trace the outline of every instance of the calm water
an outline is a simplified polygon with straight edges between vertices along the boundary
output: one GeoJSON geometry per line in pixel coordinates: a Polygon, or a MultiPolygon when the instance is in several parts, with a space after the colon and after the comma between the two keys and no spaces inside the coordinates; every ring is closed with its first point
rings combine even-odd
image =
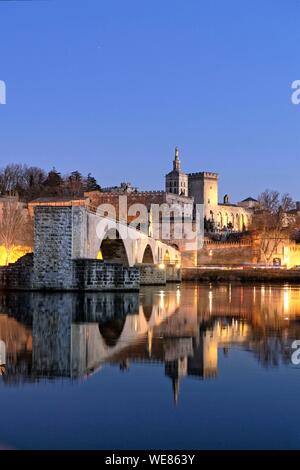
{"type": "Polygon", "coordinates": [[[291,363],[291,343],[300,337],[300,287],[277,286],[191,285],[145,288],[138,294],[56,294],[20,293],[0,294],[0,398],[1,408],[0,431],[0,447],[23,449],[173,449],[300,448],[300,367],[291,363]]]}

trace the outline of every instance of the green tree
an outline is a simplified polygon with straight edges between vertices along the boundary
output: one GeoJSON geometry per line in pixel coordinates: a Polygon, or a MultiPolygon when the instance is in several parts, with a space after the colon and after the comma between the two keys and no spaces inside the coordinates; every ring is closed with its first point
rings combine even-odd
{"type": "Polygon", "coordinates": [[[89,173],[86,180],[86,191],[97,191],[101,190],[100,185],[98,184],[96,179],[89,173]]]}
{"type": "Polygon", "coordinates": [[[75,169],[67,178],[67,191],[73,196],[79,196],[83,195],[84,188],[83,183],[83,178],[80,172],[76,170],[75,169]]]}
{"type": "Polygon", "coordinates": [[[60,173],[54,168],[48,173],[48,175],[44,183],[44,185],[49,187],[52,188],[56,188],[63,185],[63,178],[62,178],[60,173]]]}

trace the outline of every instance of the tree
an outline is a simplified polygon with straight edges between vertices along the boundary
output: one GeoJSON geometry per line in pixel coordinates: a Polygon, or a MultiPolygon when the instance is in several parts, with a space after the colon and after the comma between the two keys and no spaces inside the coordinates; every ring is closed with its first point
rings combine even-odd
{"type": "Polygon", "coordinates": [[[56,188],[63,185],[63,180],[60,173],[53,167],[53,168],[48,174],[47,178],[44,183],[44,185],[49,187],[52,188],[56,188]]]}
{"type": "Polygon", "coordinates": [[[91,174],[92,173],[89,173],[86,180],[86,191],[100,191],[101,189],[96,180],[91,174]]]}
{"type": "Polygon", "coordinates": [[[4,246],[6,251],[6,257],[5,264],[8,264],[12,253],[16,245],[20,244],[27,245],[31,245],[33,236],[32,231],[32,224],[24,210],[23,205],[15,198],[8,198],[8,200],[3,203],[2,213],[0,217],[0,244],[4,246]]]}
{"type": "Polygon", "coordinates": [[[36,188],[40,188],[46,180],[46,176],[45,171],[38,167],[25,167],[24,176],[24,180],[26,187],[26,189],[31,190],[36,188]]]}
{"type": "Polygon", "coordinates": [[[215,230],[215,224],[213,219],[207,219],[207,217],[205,217],[204,220],[204,228],[205,232],[214,232],[215,230]]]}
{"type": "Polygon", "coordinates": [[[14,164],[10,164],[0,170],[0,194],[5,195],[19,195],[21,199],[27,201],[39,195],[42,189],[42,186],[46,178],[45,172],[41,169],[37,167],[27,167],[26,165],[14,164]]]}
{"type": "Polygon", "coordinates": [[[24,182],[24,186],[19,193],[22,200],[29,201],[44,194],[44,185],[46,178],[46,173],[41,168],[37,167],[24,167],[24,176],[23,178],[24,182]]]}
{"type": "Polygon", "coordinates": [[[253,216],[251,229],[255,232],[257,241],[258,242],[261,254],[265,262],[269,264],[273,256],[277,251],[281,243],[290,238],[291,233],[294,229],[294,224],[288,216],[288,212],[295,207],[291,197],[287,194],[282,195],[277,191],[266,190],[258,197],[258,206],[253,216]]]}
{"type": "Polygon", "coordinates": [[[66,184],[67,192],[71,194],[73,196],[79,196],[83,195],[84,188],[83,187],[83,178],[79,171],[76,170],[71,173],[66,179],[66,184]]]}
{"type": "Polygon", "coordinates": [[[2,195],[7,194],[14,194],[17,190],[17,188],[23,187],[24,183],[24,166],[17,164],[10,164],[0,170],[0,192],[2,195]]]}

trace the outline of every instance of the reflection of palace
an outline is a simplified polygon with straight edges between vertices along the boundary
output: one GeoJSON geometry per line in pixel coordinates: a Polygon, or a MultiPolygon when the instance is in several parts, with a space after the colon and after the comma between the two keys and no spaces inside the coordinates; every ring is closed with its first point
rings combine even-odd
{"type": "Polygon", "coordinates": [[[215,377],[218,373],[220,350],[226,356],[231,347],[237,345],[251,352],[265,367],[290,361],[290,346],[292,339],[299,338],[300,326],[297,321],[300,315],[300,289],[287,287],[246,287],[234,285],[221,285],[212,287],[208,285],[171,287],[160,291],[156,288],[145,288],[139,293],[118,293],[60,294],[20,293],[0,296],[0,373],[5,384],[44,378],[67,377],[74,379],[87,376],[105,364],[118,365],[121,370],[128,369],[133,362],[165,364],[165,374],[172,379],[174,398],[177,402],[181,379],[186,377],[207,379],[215,377]]]}

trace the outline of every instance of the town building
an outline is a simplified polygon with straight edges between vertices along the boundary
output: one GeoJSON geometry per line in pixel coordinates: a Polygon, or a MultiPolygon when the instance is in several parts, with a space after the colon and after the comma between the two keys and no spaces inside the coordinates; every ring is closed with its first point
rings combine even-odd
{"type": "Polygon", "coordinates": [[[238,205],[247,209],[252,209],[250,210],[256,209],[259,205],[259,201],[251,197],[249,197],[245,199],[239,202],[238,201],[238,205]]]}

